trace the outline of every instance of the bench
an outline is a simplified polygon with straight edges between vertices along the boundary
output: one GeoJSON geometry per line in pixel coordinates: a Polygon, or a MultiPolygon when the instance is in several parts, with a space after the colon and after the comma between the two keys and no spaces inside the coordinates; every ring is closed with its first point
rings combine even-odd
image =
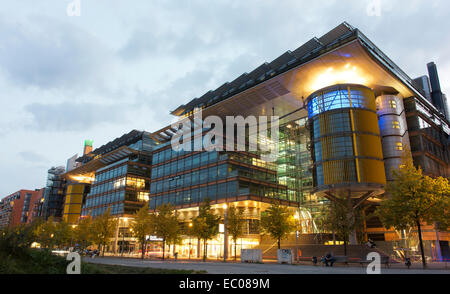
{"type": "MultiPolygon", "coordinates": [[[[390,266],[390,260],[389,256],[381,256],[380,264],[386,265],[384,266],[387,268],[391,267],[390,266]]],[[[357,261],[361,266],[362,266],[370,264],[370,263],[374,261],[370,260],[366,260],[365,258],[362,258],[357,261]]]]}
{"type": "MultiPolygon", "coordinates": [[[[346,256],[333,256],[334,260],[333,264],[340,263],[342,263],[348,265],[348,257],[346,256]]],[[[324,258],[323,256],[320,261],[324,265],[325,265],[324,258]]]]}

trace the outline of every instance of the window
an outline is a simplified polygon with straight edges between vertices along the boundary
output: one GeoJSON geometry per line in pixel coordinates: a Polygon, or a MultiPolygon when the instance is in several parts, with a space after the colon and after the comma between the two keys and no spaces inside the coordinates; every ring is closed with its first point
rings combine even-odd
{"type": "Polygon", "coordinates": [[[200,154],[196,154],[198,155],[193,156],[192,167],[193,168],[199,167],[200,161],[200,154]]]}
{"type": "Polygon", "coordinates": [[[212,167],[208,169],[208,182],[215,181],[217,178],[217,167],[215,166],[216,167],[212,167]]]}
{"type": "Polygon", "coordinates": [[[396,143],[396,145],[395,149],[399,151],[403,151],[403,144],[401,142],[397,142],[399,143],[396,143]]]}
{"type": "Polygon", "coordinates": [[[191,202],[198,202],[198,197],[199,191],[198,189],[194,189],[192,190],[191,191],[191,200],[192,198],[191,202]]]}
{"type": "Polygon", "coordinates": [[[189,158],[184,159],[185,163],[185,165],[184,169],[186,170],[190,170],[192,166],[192,157],[187,157],[189,158]]]}
{"type": "Polygon", "coordinates": [[[212,186],[208,186],[208,198],[211,200],[216,200],[217,194],[217,186],[215,185],[210,185],[212,186]]]}
{"type": "Polygon", "coordinates": [[[218,185],[217,193],[217,197],[218,199],[222,198],[226,198],[227,194],[227,183],[222,183],[218,185]]]}
{"type": "Polygon", "coordinates": [[[202,184],[208,182],[208,169],[204,169],[200,171],[200,175],[199,178],[200,176],[199,183],[202,184]]]}
{"type": "Polygon", "coordinates": [[[396,109],[397,108],[397,104],[395,100],[391,100],[390,99],[389,104],[392,109],[396,109]]]}
{"type": "Polygon", "coordinates": [[[199,202],[202,202],[206,197],[207,199],[207,187],[203,187],[199,189],[199,202]]]}
{"type": "Polygon", "coordinates": [[[184,187],[187,187],[191,185],[191,174],[185,174],[184,177],[184,187]]]}
{"type": "Polygon", "coordinates": [[[236,196],[238,188],[238,182],[236,181],[232,181],[234,182],[228,182],[227,185],[227,195],[230,196],[236,196]]]}
{"type": "Polygon", "coordinates": [[[400,125],[398,121],[393,121],[392,124],[392,128],[396,129],[400,129],[400,125]]]}
{"type": "Polygon", "coordinates": [[[222,179],[226,178],[227,174],[227,165],[223,164],[218,167],[218,179],[222,179]]]}
{"type": "Polygon", "coordinates": [[[192,172],[192,185],[196,185],[199,184],[199,171],[196,171],[192,172]]]}
{"type": "Polygon", "coordinates": [[[201,166],[207,165],[208,164],[209,156],[209,152],[204,152],[202,153],[201,154],[201,166]]]}

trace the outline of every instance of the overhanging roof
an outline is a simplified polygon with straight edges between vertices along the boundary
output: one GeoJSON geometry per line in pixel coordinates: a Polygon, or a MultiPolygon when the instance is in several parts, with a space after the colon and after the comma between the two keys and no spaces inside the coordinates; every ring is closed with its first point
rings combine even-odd
{"type": "Polygon", "coordinates": [[[245,73],[232,82],[226,83],[214,91],[210,91],[201,97],[194,99],[186,105],[182,105],[171,113],[180,116],[186,115],[196,108],[203,108],[203,115],[234,115],[238,114],[269,115],[273,114],[281,116],[303,107],[303,100],[321,86],[330,86],[332,82],[339,83],[359,83],[374,89],[385,87],[392,87],[404,97],[416,96],[439,116],[445,118],[414,86],[412,80],[364,35],[359,30],[344,22],[320,38],[314,38],[292,52],[288,51],[270,63],[265,63],[250,73],[245,73]],[[347,70],[356,67],[354,72],[347,70]],[[344,68],[349,64],[350,68],[344,68]]]}
{"type": "Polygon", "coordinates": [[[85,164],[62,175],[65,178],[71,180],[77,180],[77,178],[93,177],[95,175],[95,171],[99,169],[109,165],[115,162],[130,156],[132,154],[137,154],[137,151],[126,146],[123,146],[110,152],[104,155],[100,155],[96,157],[92,160],[85,164]]]}

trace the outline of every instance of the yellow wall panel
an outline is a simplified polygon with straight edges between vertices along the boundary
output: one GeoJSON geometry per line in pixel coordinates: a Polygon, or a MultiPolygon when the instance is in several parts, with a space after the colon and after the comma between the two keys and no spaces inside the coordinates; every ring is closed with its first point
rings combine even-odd
{"type": "Polygon", "coordinates": [[[377,114],[373,112],[362,110],[355,109],[354,111],[354,115],[355,131],[366,132],[377,134],[379,135],[380,134],[378,121],[377,114]]]}
{"type": "Polygon", "coordinates": [[[386,179],[385,175],[384,162],[379,160],[367,159],[359,159],[361,181],[365,183],[373,183],[386,184],[386,179]]]}
{"type": "Polygon", "coordinates": [[[380,137],[372,135],[361,134],[357,134],[356,137],[357,146],[358,150],[358,156],[374,157],[379,159],[383,159],[381,140],[380,137]]]}

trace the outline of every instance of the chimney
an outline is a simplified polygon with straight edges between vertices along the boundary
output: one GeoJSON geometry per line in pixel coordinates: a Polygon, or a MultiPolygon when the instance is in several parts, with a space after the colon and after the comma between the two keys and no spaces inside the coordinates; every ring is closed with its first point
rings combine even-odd
{"type": "Polygon", "coordinates": [[[446,110],[444,106],[443,97],[439,80],[439,78],[436,65],[434,62],[431,62],[427,64],[428,71],[431,85],[431,87],[432,93],[431,91],[432,102],[439,110],[447,116],[446,110]]]}
{"type": "Polygon", "coordinates": [[[85,140],[84,147],[83,155],[86,155],[92,152],[93,148],[93,140],[85,140]]]}

